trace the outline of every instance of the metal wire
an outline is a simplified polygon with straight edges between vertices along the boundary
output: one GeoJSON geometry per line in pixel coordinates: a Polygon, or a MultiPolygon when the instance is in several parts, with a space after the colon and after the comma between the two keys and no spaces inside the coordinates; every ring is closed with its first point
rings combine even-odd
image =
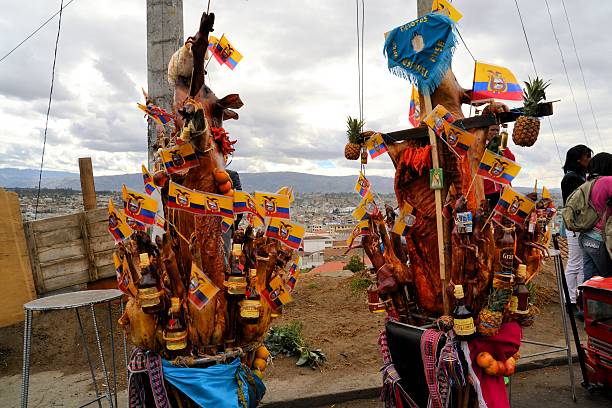
{"type": "Polygon", "coordinates": [[[564,0],[561,0],[569,31],[574,51],[577,61],[583,84],[587,98],[588,103],[594,122],[595,126],[601,146],[602,151],[606,149],[602,138],[594,110],[591,101],[590,95],[581,63],[580,57],[579,57],[572,30],[571,25],[565,5],[564,0]]]}
{"type": "MultiPolygon", "coordinates": [[[[536,65],[534,60],[533,55],[528,38],[519,5],[517,0],[515,0],[515,3],[519,17],[520,21],[527,47],[536,77],[538,76],[536,65]]],[[[559,162],[562,167],[563,161],[560,151],[559,147],[550,116],[547,116],[547,120],[549,125],[558,156],[559,162]]]]}
{"type": "Polygon", "coordinates": [[[57,53],[59,40],[61,29],[62,16],[64,7],[63,0],[61,0],[59,14],[58,30],[55,43],[53,63],[51,77],[51,83],[48,101],[43,141],[43,146],[42,150],[38,184],[37,195],[35,209],[35,214],[34,218],[36,221],[37,217],[39,204],[41,185],[42,175],[46,145],[48,126],[49,117],[52,99],[54,85],[55,71],[57,57],[57,53]]]}
{"type": "Polygon", "coordinates": [[[28,40],[32,37],[52,20],[56,16],[61,13],[63,9],[67,8],[75,0],[71,0],[58,11],[51,16],[46,20],[36,29],[29,35],[8,52],[0,59],[0,63],[3,61],[16,50],[28,40]]]}
{"type": "Polygon", "coordinates": [[[476,60],[474,56],[464,40],[460,32],[457,27],[457,34],[458,34],[460,39],[464,45],[467,51],[475,63],[476,61],[476,60]]]}
{"type": "Polygon", "coordinates": [[[579,108],[576,101],[572,85],[570,79],[562,49],[555,29],[553,20],[549,5],[547,0],[545,2],[551,25],[552,30],[560,53],[561,59],[565,74],[573,101],[575,106],[577,117],[586,141],[589,146],[590,142],[587,135],[580,115],[579,108]]]}

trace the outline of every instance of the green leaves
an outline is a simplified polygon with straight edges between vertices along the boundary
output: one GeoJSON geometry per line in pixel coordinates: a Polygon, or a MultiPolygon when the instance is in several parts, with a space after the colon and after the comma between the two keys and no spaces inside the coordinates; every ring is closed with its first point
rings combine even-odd
{"type": "Polygon", "coordinates": [[[356,144],[360,144],[360,137],[365,121],[352,118],[352,117],[348,116],[347,121],[347,130],[348,142],[356,144]]]}
{"type": "Polygon", "coordinates": [[[546,99],[545,91],[550,85],[550,81],[544,81],[543,79],[536,76],[534,79],[528,78],[528,81],[524,81],[525,87],[523,94],[525,113],[526,116],[536,116],[537,112],[537,105],[546,99]]]}
{"type": "Polygon", "coordinates": [[[298,357],[297,366],[308,366],[313,369],[324,364],[326,360],[325,354],[319,349],[310,349],[304,338],[302,331],[304,325],[299,321],[294,321],[284,325],[271,327],[268,335],[264,342],[266,346],[272,355],[284,354],[288,356],[294,356],[298,357]]]}

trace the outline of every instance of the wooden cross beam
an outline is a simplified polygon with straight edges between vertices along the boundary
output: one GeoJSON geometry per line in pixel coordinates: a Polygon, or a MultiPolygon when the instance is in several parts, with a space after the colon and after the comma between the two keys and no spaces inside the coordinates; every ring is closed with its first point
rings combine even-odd
{"type": "MultiPolygon", "coordinates": [[[[477,128],[483,128],[491,125],[504,123],[513,122],[520,116],[524,115],[522,107],[509,112],[501,112],[496,115],[482,115],[456,120],[453,124],[467,130],[477,128]]],[[[429,137],[427,125],[421,127],[390,132],[383,134],[384,143],[391,143],[414,139],[424,139],[429,137]]],[[[536,117],[551,116],[553,112],[552,105],[553,102],[539,103],[536,117]]]]}

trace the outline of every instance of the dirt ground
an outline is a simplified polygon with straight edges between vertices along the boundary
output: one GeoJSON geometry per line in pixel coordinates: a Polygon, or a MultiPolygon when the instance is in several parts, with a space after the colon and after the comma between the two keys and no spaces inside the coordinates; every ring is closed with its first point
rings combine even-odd
{"type": "MultiPolygon", "coordinates": [[[[332,393],[379,386],[381,360],[377,343],[378,336],[384,325],[384,314],[372,314],[367,311],[365,291],[355,292],[351,290],[351,277],[335,277],[318,274],[303,274],[294,293],[295,302],[285,307],[281,318],[273,322],[274,326],[297,320],[303,323],[305,337],[310,346],[321,349],[327,355],[327,364],[316,370],[296,366],[294,358],[278,356],[264,373],[268,390],[264,402],[287,400],[301,396],[332,393]]],[[[30,394],[35,395],[57,387],[59,383],[74,383],[78,375],[84,389],[91,391],[93,387],[87,383],[88,370],[74,311],[57,311],[34,316],[31,372],[40,374],[36,379],[36,387],[32,387],[30,394]]],[[[563,336],[554,271],[550,260],[535,281],[542,289],[543,309],[534,326],[523,331],[526,339],[562,345],[563,336]]],[[[22,360],[23,323],[0,329],[0,395],[14,394],[12,398],[0,399],[3,406],[17,406],[22,360]]],[[[118,368],[118,389],[125,389],[121,335],[115,323],[115,343],[118,368]]],[[[98,323],[105,338],[107,366],[110,368],[108,344],[108,317],[106,308],[97,308],[98,323]]],[[[97,352],[90,314],[86,310],[82,314],[88,337],[89,350],[97,362],[97,352]]],[[[522,354],[541,351],[539,346],[523,345],[522,354]]],[[[114,305],[113,323],[119,318],[118,305],[114,305]]],[[[58,395],[57,407],[70,400],[58,395]]],[[[37,406],[57,406],[47,401],[37,406]]]]}

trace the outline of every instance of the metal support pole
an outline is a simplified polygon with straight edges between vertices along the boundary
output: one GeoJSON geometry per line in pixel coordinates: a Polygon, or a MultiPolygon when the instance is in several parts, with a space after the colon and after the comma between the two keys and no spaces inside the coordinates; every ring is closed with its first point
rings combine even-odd
{"type": "Polygon", "coordinates": [[[102,403],[101,405],[99,390],[96,379],[95,374],[94,368],[90,353],[88,347],[87,341],[85,337],[84,330],[78,307],[75,309],[78,323],[84,350],[87,359],[91,374],[94,387],[99,408],[102,408],[102,403]]]}
{"type": "MultiPolygon", "coordinates": [[[[123,334],[122,332],[123,352],[126,371],[126,387],[129,387],[129,371],[128,367],[129,361],[128,363],[127,347],[126,340],[127,334],[124,332],[123,334]]],[[[123,316],[124,311],[124,307],[123,298],[121,298],[120,301],[120,307],[121,315],[123,316]]]]}
{"type": "Polygon", "coordinates": [[[110,342],[111,358],[113,374],[113,391],[114,397],[115,407],[118,407],[117,394],[117,378],[116,361],[114,345],[114,332],[113,328],[112,307],[110,300],[108,303],[108,310],[110,333],[110,342]]]}
{"type": "Polygon", "coordinates": [[[23,360],[22,375],[21,398],[21,408],[27,408],[28,400],[29,376],[29,369],[31,346],[32,317],[32,311],[26,309],[25,312],[24,333],[23,360]]]}
{"type": "Polygon", "coordinates": [[[561,280],[565,278],[564,274],[558,266],[561,262],[560,252],[555,255],[555,268],[560,301],[561,314],[567,355],[568,367],[573,401],[576,402],[575,382],[573,366],[571,345],[569,335],[566,311],[564,306],[565,300],[567,300],[569,296],[563,296],[563,284],[561,280]]]}
{"type": "Polygon", "coordinates": [[[95,309],[93,304],[91,304],[90,307],[92,315],[92,319],[95,332],[99,355],[104,377],[106,388],[106,392],[109,403],[111,408],[114,408],[114,404],[110,392],[110,385],[104,357],[103,351],[100,339],[100,335],[98,327],[95,313],[95,309]]]}

